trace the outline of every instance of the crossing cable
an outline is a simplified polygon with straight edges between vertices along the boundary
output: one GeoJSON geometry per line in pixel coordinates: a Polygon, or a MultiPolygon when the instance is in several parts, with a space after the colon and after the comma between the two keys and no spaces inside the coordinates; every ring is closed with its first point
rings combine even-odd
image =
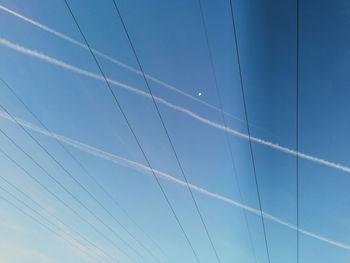
{"type": "MultiPolygon", "coordinates": [[[[36,161],[27,153],[12,139],[2,130],[0,128],[0,132],[4,134],[12,143],[24,153],[42,170],[63,189],[67,193],[76,201],[82,206],[93,216],[102,224],[108,229],[121,241],[134,252],[140,257],[144,260],[147,261],[143,256],[126,241],[113,229],[107,224],[95,213],[90,209],[79,199],[61,183],[36,161]]],[[[29,133],[25,127],[19,122],[17,120],[4,106],[0,104],[0,108],[4,110],[10,117],[38,146],[68,174],[82,189],[86,192],[103,208],[105,208],[105,210],[127,233],[131,234],[103,205],[103,204],[98,201],[76,178],[49,152],[47,150],[39,141],[32,136],[30,132],[29,133]]]]}
{"type": "MultiPolygon", "coordinates": [[[[101,253],[107,258],[111,259],[116,262],[120,262],[119,261],[110,255],[108,255],[105,251],[101,249],[95,244],[82,235],[71,227],[70,227],[66,224],[57,216],[52,212],[49,211],[39,203],[32,198],[20,189],[5,178],[4,177],[0,175],[0,178],[13,188],[19,192],[27,198],[34,203],[41,209],[53,217],[65,227],[77,235],[96,249],[101,253]]],[[[33,212],[38,215],[51,225],[59,229],[76,241],[82,245],[79,240],[72,235],[61,227],[60,227],[37,211],[22,200],[6,189],[4,188],[0,185],[0,189],[5,192],[13,198],[33,212]]],[[[99,256],[102,258],[101,254],[99,256]]]]}
{"type": "MultiPolygon", "coordinates": [[[[240,203],[245,204],[238,177],[238,173],[236,167],[231,143],[227,129],[227,124],[223,108],[222,98],[221,95],[217,79],[217,76],[215,68],[214,61],[211,48],[206,24],[205,19],[203,8],[201,1],[202,0],[198,0],[198,2],[204,34],[210,62],[212,72],[214,80],[214,84],[216,91],[219,103],[219,107],[221,115],[221,118],[225,128],[225,135],[226,141],[229,151],[230,158],[233,171],[233,176],[235,180],[237,187],[239,195],[240,203]]],[[[243,209],[243,213],[250,242],[254,258],[255,263],[257,263],[256,253],[255,250],[251,230],[249,226],[247,212],[243,209]]]]}
{"type": "MultiPolygon", "coordinates": [[[[110,215],[115,222],[125,231],[143,248],[152,256],[159,262],[160,262],[154,254],[146,247],[116,218],[97,198],[82,184],[49,152],[47,150],[38,140],[33,137],[21,123],[17,121],[18,120],[12,116],[4,106],[0,104],[0,108],[1,108],[10,116],[12,120],[16,122],[25,133],[45,152],[69,177],[85,192],[109,215],[110,215]]],[[[141,258],[147,262],[148,262],[146,258],[142,255],[125,240],[114,230],[107,224],[95,213],[84,204],[76,197],[71,192],[64,188],[67,193],[72,197],[81,205],[92,215],[101,223],[108,229],[120,240],[141,258]]],[[[51,175],[50,177],[58,184],[62,187],[62,184],[58,181],[51,175]]],[[[47,175],[47,170],[46,173],[47,175]]]]}
{"type": "Polygon", "coordinates": [[[198,215],[200,219],[215,255],[218,262],[221,263],[220,259],[213,241],[206,224],[203,217],[202,213],[200,211],[199,206],[195,198],[191,188],[189,185],[187,177],[185,174],[184,170],[174,146],[169,133],[167,129],[161,113],[157,104],[153,96],[153,94],[145,74],[142,65],[134,47],[133,43],[126,27],[126,25],[122,17],[119,9],[115,0],[112,0],[121,22],[131,48],[143,77],[145,83],[150,94],[157,113],[161,122],[163,128],[167,137],[173,153],[175,157],[183,178],[184,178],[186,185],[195,206],[198,215]]]}
{"type": "MultiPolygon", "coordinates": [[[[19,211],[26,216],[30,218],[34,221],[41,226],[54,234],[59,236],[69,243],[73,246],[74,246],[70,240],[66,238],[66,237],[55,230],[49,227],[43,223],[33,216],[26,212],[22,209],[6,198],[0,195],[0,199],[4,201],[14,208],[19,211]]],[[[91,256],[91,254],[84,250],[80,247],[76,245],[75,245],[77,248],[89,256],[91,256]]],[[[101,263],[105,263],[107,261],[103,261],[97,260],[97,262],[101,263]]]]}
{"type": "MultiPolygon", "coordinates": [[[[134,240],[152,256],[159,262],[160,262],[155,255],[136,238],[117,218],[100,202],[97,198],[68,171],[46,148],[36,139],[27,130],[20,122],[19,123],[15,117],[9,113],[9,112],[4,106],[0,104],[0,108],[4,110],[11,118],[41,149],[61,168],[74,182],[78,184],[80,188],[88,194],[103,210],[111,216],[113,220],[129,234],[134,240]]],[[[101,223],[107,228],[120,240],[128,247],[136,253],[140,257],[147,262],[147,259],[142,255],[135,249],[126,241],[114,230],[107,224],[95,213],[85,205],[69,191],[65,188],[64,188],[67,193],[72,197],[81,205],[92,215],[101,223]]],[[[62,184],[58,181],[52,176],[50,176],[54,181],[62,187],[62,184]]],[[[48,174],[47,170],[45,174],[48,174]]]]}
{"type": "Polygon", "coordinates": [[[296,225],[297,229],[296,236],[296,249],[297,253],[296,258],[297,263],[299,263],[300,252],[299,235],[299,180],[299,73],[300,45],[300,29],[299,20],[300,22],[299,0],[296,0],[297,6],[297,26],[296,24],[297,30],[297,39],[296,43],[297,47],[296,54],[296,207],[297,205],[296,214],[296,225]]]}
{"type": "Polygon", "coordinates": [[[186,241],[190,247],[193,254],[197,262],[201,262],[193,246],[176,213],[165,191],[161,185],[159,180],[152,167],[149,160],[144,151],[137,136],[132,127],[118,99],[110,85],[98,61],[87,40],[80,26],[75,17],[73,12],[68,4],[67,0],[64,0],[69,11],[73,19],[83,38],[85,43],[89,50],[102,76],[103,77],[110,92],[127,125],[133,136],[144,158],[151,171],[154,178],[155,178],[156,182],[160,189],[170,209],[186,240],[186,241]]]}
{"type": "MultiPolygon", "coordinates": [[[[9,112],[4,106],[0,104],[0,108],[4,110],[19,127],[39,146],[55,163],[61,167],[63,171],[79,185],[81,189],[82,189],[102,207],[104,211],[106,211],[114,220],[116,222],[136,241],[138,241],[138,244],[142,247],[147,251],[147,248],[143,246],[144,245],[122,225],[115,217],[97,198],[84,186],[47,150],[38,140],[33,137],[21,123],[17,121],[17,119],[11,114],[9,112]]],[[[45,169],[43,171],[53,180],[58,184],[75,200],[82,206],[102,224],[108,229],[121,241],[141,258],[147,262],[148,262],[146,258],[142,255],[125,240],[113,229],[107,224],[95,213],[90,209],[83,203],[71,192],[66,188],[53,176],[45,169]]],[[[33,158],[29,155],[25,154],[29,157],[33,162],[33,158]]],[[[21,148],[17,143],[14,144],[18,147],[21,148]]],[[[11,138],[11,142],[15,142],[11,138]]],[[[150,250],[150,254],[153,255],[153,254],[150,250]]],[[[40,164],[41,169],[43,168],[40,164]]],[[[37,165],[39,163],[35,162],[37,165]]]]}
{"type": "Polygon", "coordinates": [[[259,206],[261,220],[263,231],[266,250],[268,262],[270,263],[270,256],[267,238],[264,217],[261,201],[259,188],[258,181],[257,177],[253,151],[251,139],[249,123],[246,103],[244,89],[242,74],[240,59],[239,54],[239,50],[237,36],[236,28],[233,9],[232,0],[230,0],[230,7],[232,23],[234,38],[237,61],[239,71],[240,83],[241,90],[244,108],[248,137],[250,152],[252,163],[255,183],[259,206]]]}
{"type": "MultiPolygon", "coordinates": [[[[116,243],[108,237],[102,232],[98,230],[95,226],[88,221],[79,213],[73,208],[69,205],[42,183],[34,176],[30,173],[22,166],[2,149],[0,147],[0,152],[9,160],[39,185],[47,192],[51,195],[63,205],[71,211],[85,223],[91,227],[94,231],[102,237],[108,242],[112,244],[115,248],[134,262],[138,262],[122,249],[118,247],[116,243]]],[[[9,140],[23,153],[45,173],[48,171],[44,168],[38,163],[11,138],[0,128],[0,132],[9,140]]],[[[70,192],[50,175],[52,174],[48,174],[49,177],[62,187],[61,188],[66,192],[70,192]]]]}
{"type": "Polygon", "coordinates": [[[61,147],[85,173],[100,189],[114,204],[117,207],[124,213],[127,217],[145,236],[162,252],[164,256],[168,257],[164,251],[156,241],[137,223],[126,210],[102,185],[94,176],[92,176],[88,170],[73,154],[61,141],[57,139],[57,137],[39,118],[29,107],[19,96],[9,84],[1,78],[0,79],[8,89],[16,98],[26,109],[39,123],[61,147]]]}

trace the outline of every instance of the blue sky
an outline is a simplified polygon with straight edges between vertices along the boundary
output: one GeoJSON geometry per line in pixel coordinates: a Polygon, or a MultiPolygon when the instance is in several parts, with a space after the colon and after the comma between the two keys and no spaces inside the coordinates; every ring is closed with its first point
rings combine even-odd
{"type": "MultiPolygon", "coordinates": [[[[17,1],[0,1],[0,75],[57,138],[47,132],[16,98],[2,81],[0,102],[54,158],[104,205],[142,245],[138,243],[107,213],[1,109],[0,128],[52,176],[101,219],[102,223],[52,180],[4,135],[0,133],[0,148],[73,209],[66,207],[2,154],[0,154],[1,176],[41,205],[36,204],[0,178],[0,261],[8,263],[27,262],[115,262],[158,262],[196,262],[194,257],[121,114],[117,108],[88,50],[82,46],[83,40],[63,1],[17,1]],[[6,202],[3,197],[46,225],[53,221],[54,234],[6,202]],[[88,174],[62,149],[57,140],[64,145],[85,168],[88,174]],[[120,204],[120,208],[96,185],[95,180],[120,204]],[[45,217],[49,222],[18,201],[12,194],[45,217]],[[124,242],[117,238],[110,229],[114,230],[124,242]]],[[[118,1],[120,9],[181,162],[218,253],[222,262],[263,262],[267,260],[247,135],[230,14],[229,1],[202,1],[220,91],[238,178],[244,201],[240,198],[226,140],[197,1],[153,1],[118,1]],[[252,242],[248,234],[244,212],[247,216],[252,242]]],[[[348,262],[350,257],[349,194],[350,150],[348,113],[349,81],[350,6],[345,0],[301,2],[301,40],[299,141],[300,159],[300,262],[348,262]]],[[[296,262],[296,168],[295,163],[296,1],[233,1],[256,168],[265,220],[271,262],[296,262]]],[[[69,3],[115,92],[201,262],[215,262],[216,259],[154,107],[118,17],[111,1],[74,1],[69,3]]]]}

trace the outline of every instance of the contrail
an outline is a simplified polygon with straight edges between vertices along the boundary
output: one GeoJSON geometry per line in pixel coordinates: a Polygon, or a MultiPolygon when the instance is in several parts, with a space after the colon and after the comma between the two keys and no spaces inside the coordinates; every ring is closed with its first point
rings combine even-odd
{"type": "MultiPolygon", "coordinates": [[[[103,77],[94,73],[84,70],[48,56],[42,53],[22,47],[22,46],[15,44],[5,39],[0,38],[0,44],[12,49],[28,55],[36,57],[50,63],[83,75],[99,80],[104,81],[103,77]]],[[[187,109],[177,105],[175,105],[167,101],[162,98],[154,96],[154,99],[160,103],[166,106],[183,113],[201,122],[210,126],[227,132],[237,136],[245,139],[249,139],[248,135],[237,130],[230,128],[209,120],[187,109]]],[[[332,162],[316,157],[312,156],[299,152],[298,155],[301,158],[325,165],[346,172],[350,173],[350,168],[340,164],[332,162]]],[[[296,151],[280,145],[275,143],[270,142],[259,138],[250,136],[250,138],[252,141],[269,147],[289,154],[296,155],[297,153],[296,151]]],[[[143,91],[137,89],[129,85],[107,78],[110,83],[119,87],[126,89],[144,97],[151,99],[151,95],[143,91]]]]}
{"type": "MultiPolygon", "coordinates": [[[[69,42],[75,45],[88,50],[88,47],[84,44],[78,41],[73,39],[68,36],[42,24],[22,15],[12,10],[0,5],[0,9],[21,19],[43,30],[69,42]]],[[[221,112],[221,109],[200,99],[182,91],[171,85],[148,74],[145,74],[146,78],[158,84],[181,95],[196,101],[216,111],[221,112]]],[[[103,53],[97,50],[92,48],[93,52],[99,56],[130,71],[142,76],[142,72],[126,64],[103,53]]],[[[245,122],[245,121],[227,112],[223,111],[224,114],[241,122],[245,122]]],[[[250,124],[252,126],[256,126],[251,124],[250,124]]]]}
{"type": "MultiPolygon", "coordinates": [[[[74,140],[56,134],[55,137],[63,142],[86,152],[107,160],[130,167],[149,172],[149,168],[139,163],[115,155],[74,140]]],[[[41,53],[21,47],[1,38],[1,44],[26,54],[40,58],[49,62],[84,75],[100,80],[102,80],[102,77],[93,73],[83,70],[47,56],[41,53]]],[[[211,126],[222,130],[226,130],[231,133],[243,138],[248,139],[247,135],[236,130],[231,129],[206,119],[186,109],[168,102],[161,98],[155,97],[156,100],[167,106],[180,111],[198,120],[211,126]]],[[[84,44],[48,27],[28,18],[5,7],[0,4],[0,9],[15,16],[65,40],[70,42],[75,45],[85,49],[87,48],[84,44]]],[[[190,184],[191,188],[201,193],[223,201],[244,209],[252,213],[259,215],[259,211],[255,209],[214,193],[208,191],[202,188],[190,184]]],[[[146,74],[147,78],[171,90],[207,106],[219,112],[220,109],[206,102],[188,94],[163,81],[160,80],[150,75],[146,74]]],[[[343,165],[327,161],[323,159],[304,154],[299,152],[299,157],[335,168],[346,172],[350,172],[350,168],[343,165]]],[[[296,156],[297,152],[288,148],[255,137],[251,137],[252,141],[259,143],[296,156]]],[[[345,249],[350,250],[350,246],[345,244],[328,239],[319,235],[314,234],[303,229],[299,229],[300,232],[307,235],[328,243],[345,249]]],[[[96,54],[128,70],[140,75],[143,73],[124,63],[104,54],[98,50],[92,49],[96,54]]],[[[122,83],[115,81],[109,79],[110,83],[130,90],[140,95],[150,98],[149,94],[143,92],[122,83]]],[[[291,229],[296,230],[295,226],[264,212],[264,217],[283,225],[291,229]]],[[[50,134],[38,127],[18,119],[21,124],[46,136],[50,136],[50,134]]],[[[155,170],[156,173],[164,178],[185,186],[186,183],[162,172],[155,170]]],[[[240,121],[242,120],[226,112],[223,113],[240,121]]],[[[5,113],[1,112],[1,117],[9,119],[5,113]]]]}
{"type": "MultiPolygon", "coordinates": [[[[46,136],[57,139],[64,143],[100,158],[143,172],[150,174],[151,172],[150,168],[142,164],[119,156],[102,150],[78,141],[66,137],[55,133],[51,133],[33,124],[16,117],[14,118],[22,125],[27,128],[46,136]]],[[[229,204],[243,209],[260,217],[260,210],[254,208],[235,201],[192,184],[188,184],[190,188],[202,194],[225,202],[229,204]]],[[[332,245],[345,249],[350,250],[350,245],[338,242],[317,234],[299,228],[299,232],[332,245]]],[[[266,212],[263,212],[263,216],[268,219],[291,229],[297,232],[297,227],[289,223],[266,212]]],[[[187,188],[187,183],[164,172],[154,169],[153,171],[162,178],[183,186],[187,188]]],[[[7,113],[0,111],[0,117],[8,120],[12,122],[15,122],[7,113]]]]}

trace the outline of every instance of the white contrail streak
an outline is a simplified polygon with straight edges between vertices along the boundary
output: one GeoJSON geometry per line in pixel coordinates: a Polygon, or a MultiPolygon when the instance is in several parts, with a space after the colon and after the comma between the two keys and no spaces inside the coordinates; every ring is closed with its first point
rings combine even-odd
{"type": "MultiPolygon", "coordinates": [[[[88,47],[84,44],[78,41],[73,39],[68,36],[42,24],[24,16],[12,10],[0,5],[0,9],[21,19],[45,31],[55,35],[60,38],[65,40],[75,45],[88,50],[88,47]]],[[[154,82],[160,84],[160,85],[181,95],[196,101],[216,111],[221,112],[221,109],[210,104],[202,100],[182,91],[171,85],[150,75],[145,72],[145,77],[154,82]]],[[[141,76],[143,76],[142,72],[128,65],[101,52],[97,50],[92,48],[93,52],[99,56],[110,61],[115,64],[119,65],[123,68],[135,73],[141,76]]],[[[245,121],[227,112],[223,111],[224,114],[237,120],[241,122],[245,122],[245,121]]],[[[256,126],[251,124],[250,124],[252,126],[256,126]]]]}
{"type": "MultiPolygon", "coordinates": [[[[95,156],[118,164],[144,172],[150,175],[152,170],[149,167],[142,164],[116,155],[83,143],[66,137],[55,133],[51,133],[33,124],[16,117],[14,117],[20,124],[29,129],[49,137],[58,139],[62,142],[95,156]]],[[[207,190],[192,184],[188,184],[190,188],[202,194],[225,202],[229,204],[246,210],[260,217],[260,210],[253,208],[218,194],[216,194],[207,190]]],[[[350,246],[327,238],[299,228],[299,232],[319,240],[338,247],[350,250],[350,246]]],[[[164,172],[154,169],[153,171],[162,178],[183,186],[187,187],[187,183],[164,172]]],[[[291,229],[297,231],[297,227],[291,224],[268,213],[263,212],[263,216],[268,219],[291,229]]],[[[0,111],[0,117],[8,120],[14,122],[14,121],[7,113],[0,111]]]]}
{"type": "MultiPolygon", "coordinates": [[[[46,55],[37,51],[28,49],[2,38],[0,38],[0,44],[12,49],[31,56],[35,57],[64,68],[83,75],[99,80],[104,81],[104,78],[100,75],[81,69],[46,55]]],[[[154,99],[160,103],[175,110],[179,111],[197,120],[210,126],[227,132],[237,136],[245,139],[249,139],[248,135],[237,130],[230,128],[209,120],[187,109],[177,105],[175,105],[161,98],[154,96],[154,99]]],[[[325,165],[346,172],[350,173],[350,168],[343,165],[332,162],[316,157],[312,156],[299,152],[298,155],[301,158],[325,165]]],[[[250,139],[254,142],[258,143],[289,154],[296,155],[297,153],[296,151],[262,139],[255,137],[251,136],[250,139]]],[[[147,93],[125,84],[108,78],[107,80],[112,84],[122,88],[126,89],[144,97],[151,99],[152,97],[147,93]]]]}
{"type": "MultiPolygon", "coordinates": [[[[130,167],[150,172],[148,167],[132,161],[101,150],[74,140],[56,134],[55,137],[63,142],[86,152],[107,160],[130,167]]],[[[21,47],[1,38],[0,42],[4,45],[21,52],[28,54],[73,71],[100,80],[104,79],[100,76],[95,74],[70,65],[55,59],[38,52],[21,47]]],[[[236,130],[231,129],[206,119],[186,109],[168,102],[161,98],[155,97],[156,100],[165,105],[174,109],[182,112],[198,120],[211,126],[231,133],[243,138],[248,139],[247,135],[236,130]]],[[[82,48],[87,49],[85,45],[63,34],[0,5],[0,9],[36,26],[69,42],[82,48]]],[[[249,207],[217,194],[208,191],[202,188],[190,184],[191,188],[201,193],[223,201],[244,209],[252,213],[259,215],[259,210],[249,207]]],[[[160,80],[150,75],[146,74],[147,78],[171,90],[207,106],[219,112],[220,109],[206,102],[188,94],[163,81],[160,80]]],[[[299,157],[335,168],[346,172],[350,172],[350,168],[345,166],[305,154],[299,152],[299,157]]],[[[251,137],[252,142],[253,141],[296,156],[297,152],[288,148],[255,137],[251,137]]],[[[345,249],[350,250],[350,246],[326,238],[312,233],[302,229],[299,229],[300,232],[317,239],[345,249]]],[[[142,73],[126,64],[104,54],[97,50],[93,49],[94,53],[124,68],[137,74],[142,75],[142,73]]],[[[130,90],[140,95],[150,98],[149,94],[143,92],[122,83],[115,81],[109,79],[110,83],[130,90]]],[[[263,212],[264,217],[283,225],[296,231],[296,227],[267,213],[263,212]]],[[[22,125],[50,137],[49,133],[33,125],[18,119],[22,125]]],[[[185,186],[186,183],[162,172],[155,170],[156,173],[164,178],[185,186]]],[[[10,119],[5,113],[1,112],[0,114],[2,118],[10,119]]],[[[242,120],[226,112],[223,112],[227,115],[241,121],[242,120]]]]}

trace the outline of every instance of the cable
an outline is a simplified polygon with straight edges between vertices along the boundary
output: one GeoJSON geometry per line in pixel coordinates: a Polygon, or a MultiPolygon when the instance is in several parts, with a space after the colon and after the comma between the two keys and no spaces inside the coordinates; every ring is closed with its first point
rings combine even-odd
{"type": "Polygon", "coordinates": [[[296,257],[297,263],[299,263],[299,251],[300,247],[299,240],[299,63],[300,41],[299,36],[300,38],[299,25],[299,0],[296,0],[297,4],[297,38],[296,63],[296,115],[296,201],[297,205],[296,214],[296,225],[297,229],[296,236],[296,249],[297,253],[296,257]]]}
{"type": "MultiPolygon", "coordinates": [[[[223,108],[222,98],[218,84],[216,71],[215,69],[213,57],[209,40],[208,32],[206,24],[202,5],[201,0],[198,0],[199,7],[200,11],[202,24],[203,24],[204,34],[208,51],[209,58],[212,71],[214,80],[215,87],[219,103],[219,105],[222,121],[224,125],[225,129],[225,134],[226,142],[228,146],[231,162],[232,167],[235,181],[238,189],[240,201],[243,204],[245,204],[238,177],[238,175],[234,159],[234,156],[232,151],[232,147],[227,130],[227,124],[223,108]]],[[[252,236],[248,221],[247,212],[243,209],[243,213],[252,250],[254,258],[255,263],[257,263],[256,253],[254,248],[252,236]]]]}
{"type": "Polygon", "coordinates": [[[167,257],[168,257],[162,248],[158,245],[156,241],[152,239],[150,235],[134,220],[126,210],[126,209],[122,207],[110,193],[90,174],[86,168],[73,154],[68,148],[64,146],[64,144],[59,141],[55,135],[37,116],[28,106],[18,95],[14,90],[6,81],[1,78],[0,79],[14,96],[15,96],[17,100],[21,102],[21,103],[26,109],[40,124],[62,148],[78,165],[85,173],[88,177],[92,179],[95,184],[99,187],[101,191],[105,193],[105,194],[118,208],[122,210],[127,217],[150,241],[167,257]]]}
{"type": "MultiPolygon", "coordinates": [[[[118,247],[114,241],[113,241],[100,231],[93,225],[89,222],[81,215],[74,209],[70,206],[57,195],[54,193],[47,187],[43,184],[16,161],[10,156],[1,148],[0,147],[0,152],[5,155],[8,160],[9,160],[16,166],[35,181],[40,186],[57,200],[71,211],[77,216],[84,222],[92,228],[97,233],[110,243],[118,250],[120,251],[126,256],[130,259],[135,262],[138,262],[123,250],[118,247]]],[[[0,128],[0,132],[6,137],[19,149],[28,157],[42,170],[46,173],[44,168],[39,164],[15,142],[0,128]]],[[[49,175],[51,179],[52,179],[57,183],[55,179],[49,175]]],[[[63,185],[63,188],[66,192],[66,189],[63,185]]]]}
{"type": "Polygon", "coordinates": [[[270,257],[268,244],[265,225],[264,218],[261,201],[259,187],[257,177],[253,151],[251,139],[249,123],[248,118],[247,107],[245,97],[243,81],[242,76],[241,64],[240,61],[238,44],[236,28],[232,3],[232,0],[230,0],[230,7],[232,23],[234,36],[235,47],[236,53],[239,72],[240,81],[240,85],[241,89],[244,108],[248,137],[251,159],[252,159],[252,163],[255,183],[259,206],[260,213],[264,236],[264,238],[266,250],[268,261],[270,263],[270,257]]]}
{"type": "MultiPolygon", "coordinates": [[[[69,229],[71,231],[79,236],[107,257],[113,260],[114,261],[119,262],[118,260],[109,255],[92,242],[86,238],[78,232],[73,229],[75,228],[70,227],[66,224],[58,217],[53,213],[44,208],[44,207],[20,189],[10,182],[7,179],[0,175],[0,178],[15,189],[34,203],[43,210],[45,211],[52,216],[58,221],[65,227],[69,229]]],[[[1,189],[20,203],[22,204],[36,214],[52,225],[60,229],[68,236],[69,236],[76,241],[79,242],[79,240],[75,238],[71,234],[48,219],[23,201],[7,190],[0,185],[0,189],[1,189]]]]}
{"type": "Polygon", "coordinates": [[[216,249],[212,239],[209,233],[207,226],[201,213],[199,207],[192,191],[189,185],[188,180],[178,156],[173,143],[169,134],[162,116],[157,104],[153,96],[153,94],[145,74],[142,65],[138,56],[135,49],[130,36],[127,29],[124,21],[122,17],[119,9],[115,0],[112,0],[121,22],[131,48],[135,57],[140,70],[142,73],[143,78],[149,92],[152,98],[153,103],[167,137],[173,153],[176,159],[178,165],[180,169],[182,175],[186,183],[187,189],[188,189],[202,224],[204,228],[209,241],[214,252],[218,262],[221,263],[221,261],[219,257],[216,249]]]}
{"type": "MultiPolygon", "coordinates": [[[[56,159],[50,152],[48,152],[46,148],[40,144],[38,140],[37,140],[24,128],[22,124],[17,121],[8,111],[4,106],[0,104],[0,108],[2,108],[21,128],[46,154],[58,165],[61,167],[64,172],[86,192],[102,209],[112,217],[112,219],[120,225],[136,242],[153,256],[156,260],[160,262],[151,251],[147,248],[129,231],[127,229],[97,198],[84,186],[56,159]]],[[[93,212],[77,198],[52,176],[50,176],[53,180],[61,186],[71,196],[102,224],[107,228],[120,240],[140,257],[147,262],[147,259],[145,258],[135,249],[108,225],[97,215],[93,212]]],[[[48,174],[47,170],[45,174],[48,174]]]]}
{"type": "MultiPolygon", "coordinates": [[[[60,234],[46,225],[41,222],[36,218],[26,212],[10,201],[4,197],[0,195],[0,199],[4,201],[25,215],[30,218],[37,223],[46,229],[50,232],[54,233],[56,235],[61,236],[64,240],[68,242],[72,245],[77,247],[80,250],[86,254],[91,256],[91,254],[81,248],[80,246],[76,245],[73,243],[63,235],[60,234]]],[[[98,260],[98,262],[103,263],[103,262],[98,260]]]]}
{"type": "Polygon", "coordinates": [[[122,108],[120,103],[109,83],[96,57],[89,44],[87,40],[68,3],[67,0],[64,0],[69,11],[79,31],[83,38],[85,43],[89,50],[102,76],[103,77],[110,92],[127,125],[131,132],[138,146],[154,177],[168,205],[172,212],[172,213],[180,228],[197,261],[197,262],[201,262],[189,239],[189,238],[181,223],[164,190],[159,181],[159,180],[152,167],[149,160],[146,155],[141,145],[139,140],[134,131],[124,111],[122,108]]]}

